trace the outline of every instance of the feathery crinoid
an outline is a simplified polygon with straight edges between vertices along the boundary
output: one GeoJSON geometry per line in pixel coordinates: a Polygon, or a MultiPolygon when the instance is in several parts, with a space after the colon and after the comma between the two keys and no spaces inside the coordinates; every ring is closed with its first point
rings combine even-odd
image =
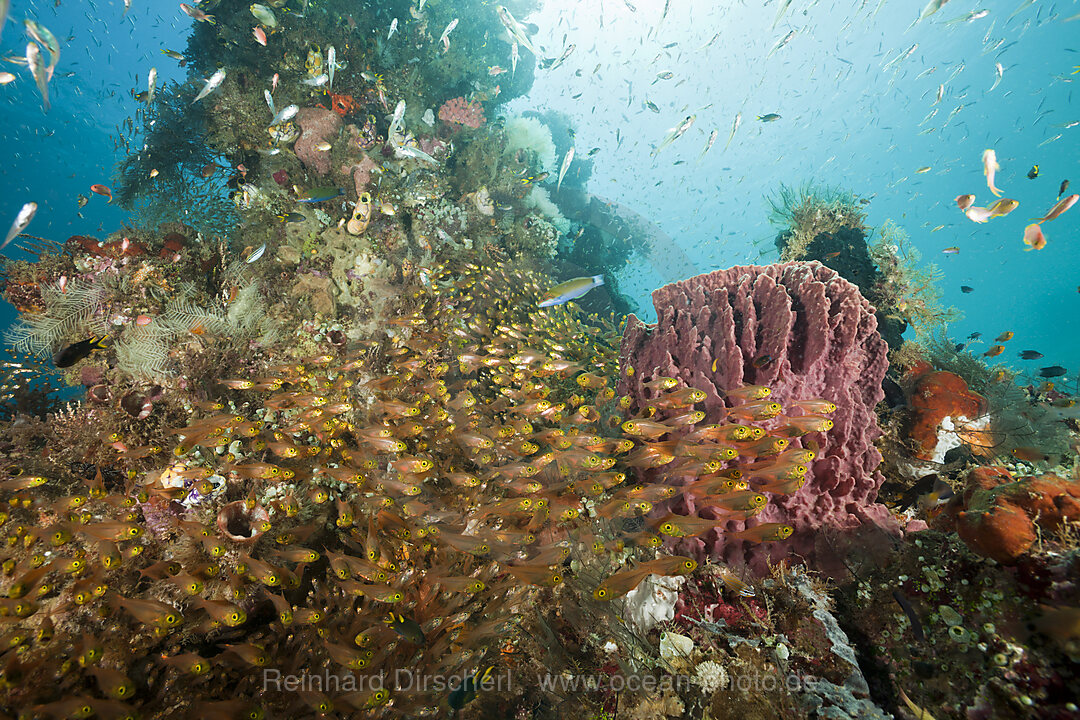
{"type": "Polygon", "coordinates": [[[46,310],[39,314],[25,314],[5,333],[5,341],[20,351],[38,356],[44,356],[52,352],[67,340],[81,339],[90,334],[104,334],[107,330],[104,320],[98,313],[107,289],[101,282],[88,282],[76,279],[68,282],[63,288],[57,283],[41,286],[41,295],[46,310]]]}

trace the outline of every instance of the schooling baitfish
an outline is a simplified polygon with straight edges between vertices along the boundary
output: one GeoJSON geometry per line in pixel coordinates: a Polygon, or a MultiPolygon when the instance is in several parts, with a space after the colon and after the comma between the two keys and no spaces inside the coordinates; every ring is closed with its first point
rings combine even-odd
{"type": "Polygon", "coordinates": [[[564,303],[582,296],[594,288],[604,284],[603,275],[595,275],[575,278],[552,287],[540,298],[539,307],[548,307],[564,303]]]}

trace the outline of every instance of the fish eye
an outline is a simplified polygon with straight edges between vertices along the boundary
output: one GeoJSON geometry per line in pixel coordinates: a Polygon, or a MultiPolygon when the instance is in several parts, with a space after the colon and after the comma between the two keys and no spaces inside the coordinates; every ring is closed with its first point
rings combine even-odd
{"type": "Polygon", "coordinates": [[[668,522],[661,525],[660,530],[666,534],[672,534],[675,528],[672,523],[668,522]]]}
{"type": "Polygon", "coordinates": [[[231,612],[227,617],[228,620],[233,623],[239,624],[240,619],[240,615],[236,612],[231,612]]]}
{"type": "Polygon", "coordinates": [[[556,573],[551,576],[550,580],[554,584],[560,584],[563,579],[561,575],[556,573]]]}
{"type": "Polygon", "coordinates": [[[169,613],[164,616],[164,620],[167,625],[173,625],[178,624],[179,620],[178,616],[172,613],[169,613]]]}
{"type": "Polygon", "coordinates": [[[598,599],[603,600],[608,597],[608,592],[606,588],[600,587],[594,592],[594,596],[598,599]]]}

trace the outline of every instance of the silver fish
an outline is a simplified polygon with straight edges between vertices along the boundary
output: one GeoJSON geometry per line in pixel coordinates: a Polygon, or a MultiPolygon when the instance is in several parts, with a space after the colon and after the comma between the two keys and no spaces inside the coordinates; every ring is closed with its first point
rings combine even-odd
{"type": "Polygon", "coordinates": [[[249,9],[253,16],[262,24],[268,27],[273,28],[277,27],[277,22],[276,17],[271,8],[261,4],[256,3],[251,5],[249,9]]]}
{"type": "Polygon", "coordinates": [[[741,112],[737,113],[732,126],[727,143],[725,145],[725,151],[732,141],[734,135],[738,129],[741,123],[741,112]]]}
{"type": "Polygon", "coordinates": [[[668,134],[660,144],[649,154],[654,157],[662,150],[680,137],[692,126],[696,119],[696,115],[690,115],[683,120],[679,125],[669,130],[668,134]]]}
{"type": "Polygon", "coordinates": [[[1001,81],[1003,77],[1004,69],[1002,64],[999,62],[995,64],[995,79],[991,87],[988,92],[993,91],[998,85],[1001,81]]]}
{"type": "Polygon", "coordinates": [[[28,226],[36,213],[38,207],[36,202],[28,202],[22,207],[7,234],[4,242],[0,246],[1,251],[28,226]]]}
{"type": "Polygon", "coordinates": [[[325,72],[315,77],[302,80],[300,84],[314,87],[320,87],[328,82],[329,77],[325,72]]]}
{"type": "Polygon", "coordinates": [[[0,35],[1,35],[7,18],[10,7],[10,0],[0,0],[0,35]]]}
{"type": "Polygon", "coordinates": [[[26,48],[26,58],[28,66],[42,96],[44,110],[48,111],[50,107],[48,95],[48,80],[44,63],[41,57],[40,49],[36,43],[30,41],[26,48]]]}
{"type": "Polygon", "coordinates": [[[276,113],[270,123],[271,128],[272,127],[288,121],[295,117],[299,109],[298,105],[292,104],[282,108],[276,113]]]}
{"type": "Polygon", "coordinates": [[[575,151],[572,146],[567,152],[562,161],[559,172],[557,183],[557,192],[561,188],[561,184],[573,160],[575,151]]]}
{"type": "Polygon", "coordinates": [[[411,158],[423,160],[435,165],[439,164],[437,160],[430,155],[417,148],[410,146],[395,146],[395,156],[399,158],[411,158]]]}
{"type": "Polygon", "coordinates": [[[520,57],[519,52],[519,44],[515,41],[512,42],[511,51],[512,79],[513,79],[516,73],[516,68],[518,61],[520,57]]]}
{"type": "Polygon", "coordinates": [[[330,45],[327,51],[328,83],[328,88],[332,90],[336,64],[336,50],[334,46],[330,45]]]}
{"type": "Polygon", "coordinates": [[[275,104],[271,94],[271,90],[264,89],[264,98],[267,104],[269,109],[272,113],[276,114],[275,104]]]}
{"type": "Polygon", "coordinates": [[[449,35],[457,26],[459,22],[459,18],[454,18],[446,27],[439,39],[439,43],[443,45],[445,50],[449,50],[449,35]]]}
{"type": "Polygon", "coordinates": [[[406,104],[404,100],[400,100],[397,104],[387,133],[387,137],[392,142],[395,135],[401,130],[406,104]]]}
{"type": "Polygon", "coordinates": [[[781,49],[789,43],[796,35],[796,30],[792,30],[773,45],[765,59],[768,60],[773,54],[781,49]]]}
{"type": "Polygon", "coordinates": [[[148,74],[148,91],[146,103],[149,106],[153,101],[156,90],[157,71],[156,67],[152,67],[148,74]]]}
{"type": "Polygon", "coordinates": [[[718,136],[718,130],[714,129],[710,134],[706,144],[699,157],[698,162],[700,162],[711,149],[713,146],[718,136]]]}
{"type": "Polygon", "coordinates": [[[560,66],[573,53],[576,48],[576,44],[570,44],[557,60],[549,66],[549,70],[553,70],[560,66]]]}
{"type": "Polygon", "coordinates": [[[220,86],[226,77],[226,73],[225,69],[219,69],[207,80],[203,88],[194,99],[192,104],[197,103],[208,95],[220,86]]]}
{"type": "Polygon", "coordinates": [[[535,57],[539,58],[540,56],[535,47],[529,39],[525,29],[504,6],[497,6],[496,11],[500,20],[511,36],[518,43],[533,53],[535,57]]]}
{"type": "Polygon", "coordinates": [[[389,32],[387,38],[388,41],[396,32],[398,27],[398,19],[394,18],[391,23],[389,27],[389,32]]]}
{"type": "Polygon", "coordinates": [[[31,37],[48,50],[50,56],[46,71],[46,77],[51,81],[56,66],[59,60],[60,54],[60,49],[59,44],[55,36],[45,27],[30,19],[25,19],[24,24],[31,37]]]}

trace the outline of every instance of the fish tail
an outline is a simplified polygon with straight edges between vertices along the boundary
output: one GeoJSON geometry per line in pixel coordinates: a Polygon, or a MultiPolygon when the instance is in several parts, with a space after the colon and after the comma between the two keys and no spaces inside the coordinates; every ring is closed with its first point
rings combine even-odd
{"type": "Polygon", "coordinates": [[[592,277],[592,279],[598,286],[600,285],[604,285],[604,279],[602,275],[596,275],[592,277]]]}
{"type": "Polygon", "coordinates": [[[99,337],[95,337],[91,345],[92,349],[99,349],[104,350],[107,346],[106,341],[110,340],[108,335],[99,337]]]}
{"type": "Polygon", "coordinates": [[[216,25],[216,21],[215,17],[212,15],[207,15],[206,18],[206,22],[211,23],[209,24],[216,25]]]}

